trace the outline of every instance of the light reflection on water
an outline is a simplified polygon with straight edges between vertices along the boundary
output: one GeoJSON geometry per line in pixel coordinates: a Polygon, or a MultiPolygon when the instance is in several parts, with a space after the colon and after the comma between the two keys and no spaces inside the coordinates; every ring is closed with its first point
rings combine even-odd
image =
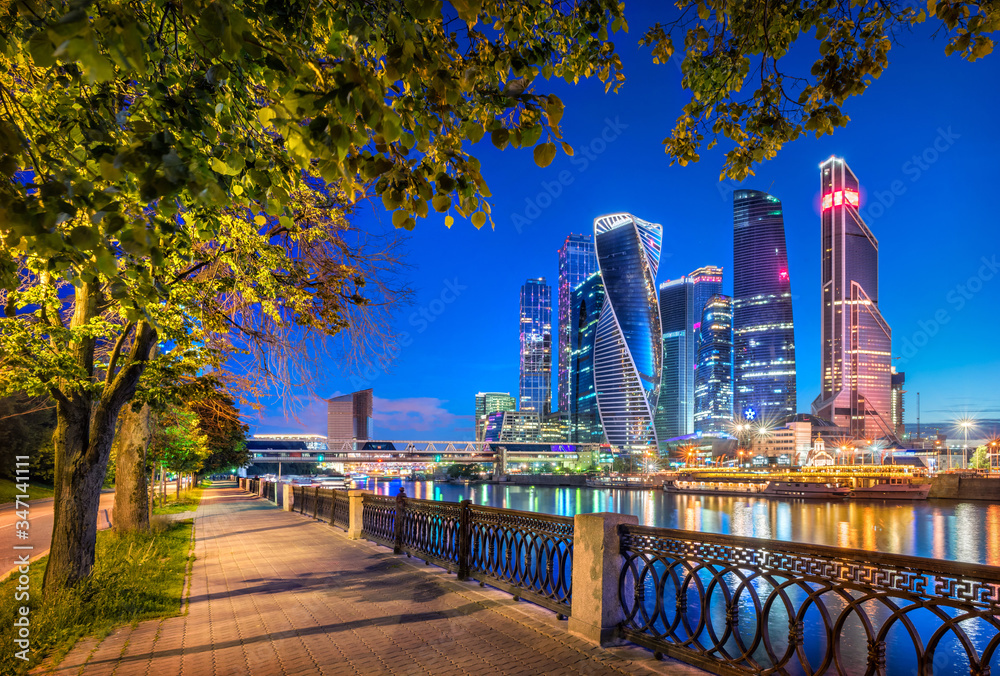
{"type": "Polygon", "coordinates": [[[667,494],[658,490],[626,490],[487,484],[452,484],[429,481],[410,482],[370,480],[359,488],[373,489],[380,495],[395,495],[402,484],[409,497],[449,501],[469,499],[478,504],[567,516],[604,511],[635,514],[643,525],[730,534],[981,563],[1000,566],[1000,505],[977,501],[935,500],[912,502],[842,501],[775,499],[745,496],[702,496],[667,494]]]}

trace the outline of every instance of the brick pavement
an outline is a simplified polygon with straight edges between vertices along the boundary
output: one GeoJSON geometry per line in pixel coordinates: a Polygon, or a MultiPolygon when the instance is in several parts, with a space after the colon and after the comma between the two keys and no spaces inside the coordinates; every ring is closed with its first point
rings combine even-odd
{"type": "Polygon", "coordinates": [[[101,640],[91,638],[80,641],[57,666],[43,665],[35,674],[103,676],[174,675],[184,676],[273,675],[476,674],[704,674],[674,661],[656,662],[648,651],[632,646],[604,650],[568,633],[554,614],[531,604],[515,602],[509,594],[461,581],[435,566],[425,566],[369,542],[348,540],[341,530],[296,514],[283,511],[234,487],[216,486],[206,490],[195,518],[195,558],[184,615],[120,628],[101,640]]]}

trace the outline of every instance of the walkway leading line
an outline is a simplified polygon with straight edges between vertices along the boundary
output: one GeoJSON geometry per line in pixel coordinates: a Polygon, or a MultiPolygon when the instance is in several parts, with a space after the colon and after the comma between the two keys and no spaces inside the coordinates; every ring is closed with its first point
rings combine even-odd
{"type": "Polygon", "coordinates": [[[333,674],[367,676],[376,674],[437,675],[466,674],[672,674],[704,672],[673,662],[655,662],[648,651],[635,647],[601,649],[569,634],[553,613],[527,603],[516,603],[509,594],[458,580],[446,572],[365,541],[350,541],[339,529],[272,506],[226,483],[206,489],[195,518],[195,559],[186,614],[120,628],[102,640],[82,639],[57,667],[43,666],[33,673],[96,676],[175,675],[192,676],[333,674]]]}

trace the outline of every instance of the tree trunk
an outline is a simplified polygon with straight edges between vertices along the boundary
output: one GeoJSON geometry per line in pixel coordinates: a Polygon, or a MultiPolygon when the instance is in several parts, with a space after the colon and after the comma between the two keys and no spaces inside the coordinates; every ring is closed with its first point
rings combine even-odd
{"type": "Polygon", "coordinates": [[[176,500],[180,500],[183,473],[177,473],[176,486],[176,500]]]}
{"type": "Polygon", "coordinates": [[[149,528],[149,494],[146,483],[145,464],[147,450],[150,440],[150,412],[147,404],[137,413],[129,406],[124,406],[119,418],[120,422],[116,443],[117,459],[116,489],[113,516],[114,530],[119,533],[136,532],[146,532],[149,528]]]}
{"type": "MultiPolygon", "coordinates": [[[[157,334],[149,324],[141,323],[124,366],[115,374],[110,374],[100,397],[95,401],[85,394],[52,390],[53,397],[56,401],[57,425],[53,438],[55,449],[55,494],[52,539],[43,585],[44,590],[71,587],[90,574],[94,564],[97,532],[96,524],[101,490],[108,466],[117,420],[122,407],[132,399],[157,334]]],[[[75,346],[77,363],[93,374],[93,341],[81,341],[75,346]]],[[[77,302],[73,323],[81,325],[94,315],[95,299],[84,296],[77,302]]]]}

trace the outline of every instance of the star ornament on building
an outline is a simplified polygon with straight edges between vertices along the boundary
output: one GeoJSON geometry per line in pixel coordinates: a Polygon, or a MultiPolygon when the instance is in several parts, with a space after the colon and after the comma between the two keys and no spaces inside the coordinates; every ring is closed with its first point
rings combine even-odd
{"type": "Polygon", "coordinates": [[[756,419],[757,414],[756,410],[752,407],[747,407],[744,411],[744,417],[746,421],[752,421],[756,419]]]}

